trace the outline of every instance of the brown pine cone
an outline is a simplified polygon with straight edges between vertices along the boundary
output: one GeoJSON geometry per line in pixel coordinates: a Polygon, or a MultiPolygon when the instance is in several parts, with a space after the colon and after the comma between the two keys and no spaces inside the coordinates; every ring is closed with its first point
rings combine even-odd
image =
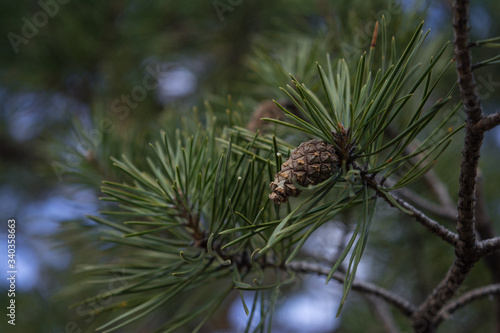
{"type": "MultiPolygon", "coordinates": [[[[263,102],[255,109],[249,122],[247,125],[247,129],[254,132],[258,130],[262,132],[267,132],[272,124],[271,122],[267,121],[261,120],[261,118],[269,118],[281,120],[286,120],[286,116],[284,112],[278,107],[274,101],[270,100],[267,100],[263,102]]],[[[295,115],[300,116],[300,113],[296,107],[293,103],[287,100],[282,100],[278,102],[288,110],[295,114],[295,115]]]]}
{"type": "Polygon", "coordinates": [[[314,140],[310,140],[301,144],[291,152],[290,157],[282,164],[280,172],[276,173],[274,181],[270,183],[271,193],[268,197],[277,204],[286,202],[290,196],[298,196],[301,191],[296,187],[294,183],[304,186],[319,184],[328,179],[339,166],[339,160],[335,152],[334,146],[324,141],[314,140]]]}

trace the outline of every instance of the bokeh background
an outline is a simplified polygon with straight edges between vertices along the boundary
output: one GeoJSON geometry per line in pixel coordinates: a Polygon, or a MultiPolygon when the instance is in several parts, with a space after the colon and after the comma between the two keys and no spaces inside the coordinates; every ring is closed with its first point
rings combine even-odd
{"type": "MultiPolygon", "coordinates": [[[[0,209],[1,213],[0,246],[0,308],[4,309],[8,301],[6,275],[7,268],[6,219],[15,218],[17,222],[17,327],[7,325],[4,313],[0,313],[0,332],[93,332],[99,320],[70,306],[90,295],[80,294],[71,287],[85,282],[78,273],[79,264],[97,262],[108,255],[109,245],[99,242],[98,229],[84,216],[99,211],[99,186],[103,179],[120,180],[108,157],[126,154],[140,166],[149,142],[156,140],[161,128],[172,134],[183,122],[189,124],[189,115],[194,107],[203,112],[210,107],[221,122],[246,122],[257,105],[263,100],[283,98],[278,87],[287,84],[289,71],[305,82],[314,82],[316,61],[323,61],[327,52],[333,58],[357,59],[369,47],[375,21],[384,15],[390,32],[403,45],[420,21],[425,20],[424,29],[432,29],[422,53],[431,53],[452,38],[450,1],[276,0],[124,1],[71,0],[13,1],[0,0],[0,209]],[[226,108],[238,110],[238,119],[227,119],[226,108]]],[[[421,300],[437,282],[451,262],[453,253],[422,230],[413,231],[410,238],[404,226],[386,233],[381,225],[376,226],[359,276],[421,300]]],[[[314,277],[303,278],[300,290],[287,296],[280,306],[275,319],[276,332],[366,332],[366,322],[377,322],[373,304],[353,292],[341,318],[333,319],[341,292],[333,283],[326,287],[321,279],[314,277]]],[[[500,217],[498,185],[500,181],[498,172],[500,132],[495,130],[487,135],[481,165],[487,206],[493,221],[500,217]]],[[[456,314],[452,323],[445,324],[439,332],[489,332],[496,325],[495,302],[486,298],[456,314]]],[[[500,35],[500,1],[480,0],[471,3],[472,39],[483,39],[500,35]]],[[[500,107],[500,68],[492,66],[476,70],[476,77],[485,112],[493,113],[500,107]]],[[[240,301],[228,301],[205,332],[236,332],[246,321],[240,301]]],[[[456,198],[460,137],[442,158],[446,161],[436,166],[436,172],[448,186],[452,198],[456,198]]],[[[307,249],[325,254],[335,250],[336,227],[326,239],[317,234],[307,249]]],[[[490,272],[481,262],[466,283],[469,288],[490,281],[490,272]]],[[[121,332],[151,332],[155,318],[121,332]]],[[[485,59],[496,54],[494,49],[477,48],[473,53],[476,60],[485,59]]],[[[439,90],[447,91],[457,78],[451,68],[439,90]]],[[[374,324],[370,332],[384,332],[383,328],[374,324]]]]}

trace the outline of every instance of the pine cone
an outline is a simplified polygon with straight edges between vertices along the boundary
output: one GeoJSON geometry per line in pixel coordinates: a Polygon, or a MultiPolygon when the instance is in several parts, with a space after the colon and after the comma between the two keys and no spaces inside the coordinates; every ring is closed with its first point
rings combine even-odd
{"type": "Polygon", "coordinates": [[[311,140],[301,144],[291,152],[290,157],[282,164],[280,172],[276,173],[275,180],[271,182],[270,187],[272,192],[268,197],[277,204],[286,202],[290,196],[298,196],[301,191],[293,184],[296,183],[302,186],[315,185],[321,183],[329,178],[339,165],[339,160],[335,152],[334,146],[323,141],[311,140]]]}
{"type": "MultiPolygon", "coordinates": [[[[247,125],[247,129],[254,132],[258,130],[262,132],[267,132],[272,124],[271,122],[267,121],[261,120],[261,118],[269,118],[281,120],[283,121],[286,120],[286,116],[284,112],[278,107],[274,101],[270,100],[267,100],[263,102],[255,109],[249,122],[247,125]]],[[[293,103],[287,100],[282,100],[278,102],[288,110],[295,114],[295,115],[300,116],[300,112],[293,103]]]]}

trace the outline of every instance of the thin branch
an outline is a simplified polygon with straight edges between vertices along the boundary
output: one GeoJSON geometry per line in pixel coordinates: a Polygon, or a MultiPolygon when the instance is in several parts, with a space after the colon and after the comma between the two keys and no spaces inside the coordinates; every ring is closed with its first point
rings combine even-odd
{"type": "Polygon", "coordinates": [[[487,263],[495,278],[495,282],[500,282],[500,253],[496,251],[500,249],[500,238],[496,236],[496,232],[494,229],[494,224],[488,212],[486,205],[486,200],[484,196],[483,183],[481,176],[479,176],[478,179],[476,216],[477,218],[476,229],[479,236],[482,241],[478,244],[478,249],[480,253],[481,257],[489,255],[496,252],[496,255],[485,258],[487,263]]]}
{"type": "Polygon", "coordinates": [[[494,284],[472,290],[464,294],[456,300],[443,307],[434,320],[433,324],[436,326],[442,321],[451,315],[455,311],[473,301],[487,296],[496,295],[500,294],[500,283],[498,284],[494,284]]]}
{"type": "Polygon", "coordinates": [[[455,260],[443,279],[427,298],[420,306],[418,310],[412,315],[412,324],[415,330],[420,333],[429,332],[434,332],[436,327],[433,322],[439,312],[455,295],[469,273],[477,259],[473,262],[466,262],[459,258],[455,258],[455,260]]]}
{"type": "MultiPolygon", "coordinates": [[[[423,179],[426,183],[428,187],[434,194],[436,198],[441,204],[441,205],[447,209],[451,209],[455,210],[455,206],[447,188],[446,184],[438,177],[433,169],[424,174],[423,179]]],[[[404,154],[409,155],[418,149],[421,143],[414,139],[404,150],[404,154]]],[[[384,133],[392,139],[398,135],[398,132],[389,126],[384,133]]],[[[421,159],[424,158],[424,153],[419,154],[410,159],[416,163],[421,159]]],[[[457,220],[456,219],[456,214],[454,213],[453,221],[457,220]]]]}
{"type": "Polygon", "coordinates": [[[481,62],[477,63],[471,65],[471,70],[473,71],[478,69],[484,66],[486,66],[486,64],[481,62]]]}
{"type": "Polygon", "coordinates": [[[369,295],[365,295],[370,302],[372,306],[372,308],[376,315],[380,320],[382,325],[387,333],[396,333],[400,332],[397,326],[390,310],[385,302],[378,298],[374,296],[369,295]]]}
{"type": "Polygon", "coordinates": [[[493,226],[493,222],[489,214],[488,209],[486,205],[486,199],[484,193],[484,181],[482,177],[481,173],[479,173],[478,178],[476,196],[477,196],[476,213],[476,218],[477,222],[476,225],[476,229],[478,233],[481,240],[485,240],[493,238],[496,236],[496,233],[493,226]]]}
{"type": "Polygon", "coordinates": [[[443,206],[432,201],[406,188],[402,188],[395,191],[401,198],[408,201],[412,203],[418,207],[436,216],[447,220],[451,222],[456,222],[456,209],[452,209],[451,207],[443,206]]]}
{"type": "MultiPolygon", "coordinates": [[[[458,241],[458,236],[454,233],[434,220],[428,217],[423,213],[405,201],[394,195],[387,193],[387,195],[391,195],[393,200],[406,210],[410,211],[412,216],[428,230],[438,236],[445,241],[451,245],[456,246],[458,241]]],[[[384,195],[384,198],[388,199],[384,195]]]]}
{"type": "MultiPolygon", "coordinates": [[[[360,292],[379,297],[397,308],[404,314],[410,317],[417,308],[407,300],[392,292],[367,282],[357,280],[352,283],[352,289],[360,292]]],[[[307,273],[309,274],[314,273],[320,275],[326,276],[330,273],[331,268],[315,263],[303,261],[296,261],[288,264],[285,267],[295,272],[302,273],[307,273]]],[[[333,274],[333,278],[342,284],[344,281],[344,275],[338,272],[333,274]]]]}
{"type": "MultiPolygon", "coordinates": [[[[455,206],[452,200],[447,187],[442,180],[438,177],[432,168],[430,171],[424,174],[424,179],[435,194],[437,198],[440,202],[443,207],[447,210],[455,206]]],[[[453,214],[455,219],[456,219],[456,214],[453,214]]]]}
{"type": "MultiPolygon", "coordinates": [[[[484,180],[479,172],[476,194],[477,198],[476,215],[476,230],[480,239],[484,241],[494,239],[496,235],[496,231],[494,229],[493,222],[487,208],[484,190],[484,180]]],[[[490,271],[493,283],[500,283],[500,251],[495,251],[490,255],[481,249],[483,243],[479,244],[481,256],[486,256],[484,259],[490,271]]],[[[496,325],[497,327],[496,332],[500,332],[500,297],[496,296],[496,325]]],[[[500,249],[500,243],[497,244],[496,249],[500,249]]]]}
{"type": "Polygon", "coordinates": [[[425,228],[450,244],[456,247],[458,240],[458,235],[427,216],[422,212],[402,199],[389,192],[382,192],[383,187],[372,175],[362,174],[363,179],[369,187],[376,191],[378,195],[384,199],[391,207],[399,208],[393,203],[396,202],[401,207],[410,213],[409,215],[424,226],[425,228]],[[387,197],[390,196],[390,199],[387,197]]]}
{"type": "Polygon", "coordinates": [[[490,130],[499,125],[500,125],[500,111],[495,112],[497,113],[486,115],[479,120],[475,125],[474,130],[480,132],[485,132],[490,130]]]}
{"type": "Polygon", "coordinates": [[[486,256],[499,251],[500,249],[500,237],[496,237],[494,238],[493,238],[481,241],[478,245],[478,249],[481,255],[482,256],[486,256]]]}

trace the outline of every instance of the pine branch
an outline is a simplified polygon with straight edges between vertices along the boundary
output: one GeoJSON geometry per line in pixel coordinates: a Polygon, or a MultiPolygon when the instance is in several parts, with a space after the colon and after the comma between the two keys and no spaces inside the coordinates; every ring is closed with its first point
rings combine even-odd
{"type": "Polygon", "coordinates": [[[428,230],[438,236],[451,245],[456,246],[458,240],[458,236],[434,220],[428,217],[422,212],[402,199],[389,192],[381,191],[385,188],[373,177],[362,173],[362,176],[367,185],[371,188],[391,206],[400,209],[400,207],[404,209],[403,212],[411,216],[428,230]]]}
{"type": "Polygon", "coordinates": [[[483,116],[475,125],[474,130],[478,132],[483,132],[483,133],[490,130],[499,125],[500,125],[500,111],[497,111],[496,113],[488,115],[483,116]]]}
{"type": "MultiPolygon", "coordinates": [[[[431,208],[434,211],[439,212],[443,212],[443,206],[445,209],[447,215],[451,214],[454,222],[456,218],[455,206],[450,195],[448,190],[446,186],[443,182],[436,174],[433,169],[424,174],[423,179],[426,183],[428,187],[434,194],[441,205],[439,206],[435,205],[435,207],[431,208]],[[453,209],[452,215],[448,210],[453,209]]],[[[418,141],[414,140],[404,150],[404,154],[409,155],[416,150],[417,150],[420,144],[418,141]]],[[[398,136],[398,132],[391,127],[390,127],[383,133],[387,135],[392,139],[398,136]]],[[[426,155],[423,153],[419,155],[412,158],[411,160],[417,163],[419,159],[426,155]]],[[[403,188],[397,192],[405,190],[405,188],[403,188]]],[[[449,215],[444,217],[449,218],[449,215]]],[[[424,204],[426,206],[430,206],[425,204],[424,204]]]]}
{"type": "Polygon", "coordinates": [[[499,251],[500,249],[500,237],[497,236],[497,237],[481,241],[478,245],[478,249],[480,253],[482,256],[486,256],[494,253],[499,251]]]}
{"type": "Polygon", "coordinates": [[[479,176],[477,192],[477,213],[476,211],[477,220],[476,229],[481,240],[478,245],[479,251],[482,257],[485,256],[489,256],[485,258],[492,273],[495,278],[495,282],[500,282],[500,251],[500,237],[497,237],[493,226],[494,224],[487,210],[481,178],[479,176]],[[492,257],[488,255],[495,253],[492,257]]]}
{"type": "Polygon", "coordinates": [[[464,306],[477,299],[493,295],[497,295],[500,294],[500,284],[493,284],[487,286],[475,289],[466,293],[453,302],[449,303],[447,306],[443,307],[434,320],[432,325],[437,326],[442,321],[446,319],[454,312],[464,306]]]}
{"type": "MultiPolygon", "coordinates": [[[[496,234],[493,226],[493,222],[488,212],[486,205],[486,200],[484,194],[484,182],[482,177],[478,177],[477,196],[476,219],[477,217],[476,229],[479,236],[482,241],[488,241],[495,238],[496,234]]],[[[497,250],[500,249],[500,242],[498,242],[496,246],[497,251],[488,255],[481,250],[482,256],[486,255],[485,261],[490,271],[493,283],[500,283],[500,252],[497,250]]],[[[496,296],[496,311],[497,331],[500,331],[500,297],[496,296]]],[[[483,242],[479,244],[480,250],[483,242]]]]}
{"type": "Polygon", "coordinates": [[[433,321],[441,310],[456,293],[470,271],[475,262],[470,263],[460,259],[461,258],[455,258],[455,260],[444,278],[432,292],[413,315],[412,318],[412,324],[416,331],[420,333],[427,332],[434,332],[435,328],[433,321]]]}
{"type": "Polygon", "coordinates": [[[443,181],[437,176],[433,169],[425,174],[423,178],[435,194],[442,206],[442,208],[444,207],[448,214],[450,214],[449,209],[453,209],[453,220],[456,220],[456,213],[454,208],[454,204],[447,188],[443,181]]]}
{"type": "Polygon", "coordinates": [[[481,105],[472,71],[471,55],[469,47],[469,2],[465,0],[454,0],[453,5],[453,19],[456,68],[460,91],[466,115],[465,138],[462,153],[462,159],[459,178],[457,231],[459,239],[455,248],[456,258],[445,277],[424,302],[413,316],[413,326],[419,332],[432,332],[435,328],[434,320],[439,312],[454,295],[457,291],[474,265],[480,258],[477,248],[477,244],[474,227],[475,223],[475,214],[476,196],[475,198],[477,169],[484,132],[475,130],[477,124],[483,116],[481,105]]]}
{"type": "MultiPolygon", "coordinates": [[[[409,317],[417,308],[407,300],[392,292],[377,286],[368,282],[360,281],[354,281],[352,287],[353,290],[367,294],[376,296],[391,304],[401,311],[404,314],[409,317]]],[[[332,269],[315,263],[303,261],[296,261],[288,264],[284,267],[298,273],[304,273],[311,274],[315,273],[319,275],[327,276],[332,269]]],[[[333,278],[342,284],[344,281],[344,275],[338,272],[333,274],[333,278]]]]}
{"type": "Polygon", "coordinates": [[[395,191],[401,198],[408,201],[412,203],[418,207],[436,216],[440,217],[449,221],[456,222],[456,211],[454,208],[452,211],[451,207],[443,206],[432,201],[406,188],[402,188],[395,191]]]}
{"type": "Polygon", "coordinates": [[[380,320],[382,325],[387,333],[398,333],[399,331],[391,312],[386,303],[385,303],[380,299],[374,296],[366,295],[367,298],[370,302],[372,306],[373,311],[380,320]]]}
{"type": "Polygon", "coordinates": [[[465,0],[455,0],[453,3],[453,19],[456,66],[459,86],[465,112],[467,116],[466,121],[464,146],[462,152],[461,170],[459,178],[458,205],[458,216],[457,229],[460,239],[459,245],[457,249],[457,256],[466,259],[466,261],[472,261],[472,257],[475,252],[475,234],[474,230],[475,218],[475,193],[477,170],[480,153],[484,132],[474,130],[477,123],[480,121],[483,114],[480,100],[477,93],[477,89],[471,66],[471,53],[468,47],[469,39],[469,1],[465,0]]]}
{"type": "Polygon", "coordinates": [[[481,178],[478,180],[477,198],[477,220],[476,229],[482,241],[477,245],[481,256],[486,256],[485,260],[493,276],[495,282],[500,282],[500,264],[500,251],[500,237],[495,236],[495,231],[493,226],[493,222],[487,211],[481,178]]]}

